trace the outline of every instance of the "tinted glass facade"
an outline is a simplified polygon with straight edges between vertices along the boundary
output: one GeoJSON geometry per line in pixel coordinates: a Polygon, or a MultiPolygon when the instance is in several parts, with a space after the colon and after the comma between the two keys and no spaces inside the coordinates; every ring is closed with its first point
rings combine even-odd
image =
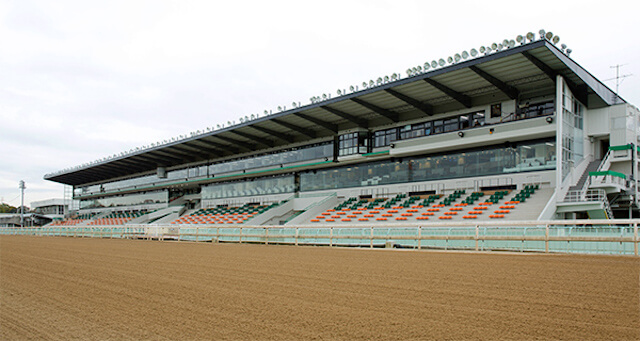
{"type": "Polygon", "coordinates": [[[274,194],[293,193],[295,188],[293,175],[267,177],[248,180],[213,184],[202,187],[201,195],[203,200],[210,199],[226,198],[246,196],[274,194]]]}
{"type": "Polygon", "coordinates": [[[555,169],[555,144],[554,140],[521,143],[516,145],[487,148],[482,150],[460,152],[395,160],[383,161],[312,171],[308,171],[300,173],[300,191],[308,191],[402,183],[407,182],[424,181],[514,173],[527,171],[548,170],[555,169]]]}
{"type": "Polygon", "coordinates": [[[168,203],[168,191],[156,191],[154,192],[150,192],[139,194],[133,194],[121,196],[113,196],[105,198],[82,200],[80,202],[80,209],[102,208],[109,207],[131,206],[153,204],[159,204],[168,203]]]}
{"type": "Polygon", "coordinates": [[[122,189],[139,188],[183,180],[189,180],[200,179],[228,173],[235,173],[247,170],[265,167],[282,165],[313,160],[329,160],[333,159],[333,143],[326,143],[302,147],[274,153],[245,158],[238,160],[228,161],[209,165],[197,166],[166,172],[166,178],[160,178],[156,175],[151,175],[111,182],[100,185],[87,186],[74,189],[74,195],[94,194],[113,191],[122,189]]]}

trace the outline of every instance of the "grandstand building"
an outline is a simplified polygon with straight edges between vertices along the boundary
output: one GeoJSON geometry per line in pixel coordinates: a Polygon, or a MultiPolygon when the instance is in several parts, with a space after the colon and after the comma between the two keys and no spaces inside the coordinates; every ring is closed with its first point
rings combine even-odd
{"type": "Polygon", "coordinates": [[[245,119],[238,124],[195,132],[190,136],[154,144],[87,164],[46,175],[45,179],[73,186],[73,199],[80,204],[71,224],[124,224],[131,223],[271,225],[412,222],[506,219],[511,220],[537,220],[583,218],[623,218],[639,216],[637,189],[639,110],[625,101],[568,56],[570,51],[557,45],[557,38],[541,31],[541,37],[528,36],[466,53],[407,70],[407,76],[391,75],[339,92],[337,97],[314,97],[311,104],[245,119]]]}

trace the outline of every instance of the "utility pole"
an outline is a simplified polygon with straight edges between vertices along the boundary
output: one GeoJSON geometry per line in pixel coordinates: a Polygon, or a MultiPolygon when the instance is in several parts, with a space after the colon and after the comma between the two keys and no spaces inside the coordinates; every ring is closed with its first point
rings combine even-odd
{"type": "Polygon", "coordinates": [[[24,227],[24,193],[25,187],[26,189],[25,182],[22,180],[20,180],[19,184],[19,188],[21,191],[21,210],[20,217],[21,227],[24,227]]]}

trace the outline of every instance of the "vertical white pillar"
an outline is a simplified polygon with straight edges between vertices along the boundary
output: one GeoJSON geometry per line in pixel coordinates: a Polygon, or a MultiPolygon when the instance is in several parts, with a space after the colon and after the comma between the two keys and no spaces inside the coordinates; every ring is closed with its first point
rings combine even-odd
{"type": "Polygon", "coordinates": [[[560,202],[563,198],[560,196],[561,192],[563,176],[562,178],[563,170],[563,120],[563,103],[564,81],[562,77],[558,75],[556,78],[556,85],[555,108],[556,116],[555,114],[556,126],[556,202],[560,202]]]}

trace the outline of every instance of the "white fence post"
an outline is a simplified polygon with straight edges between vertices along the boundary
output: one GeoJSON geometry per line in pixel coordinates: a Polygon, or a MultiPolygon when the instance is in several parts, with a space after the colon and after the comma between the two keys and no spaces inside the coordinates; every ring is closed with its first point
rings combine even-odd
{"type": "Polygon", "coordinates": [[[634,255],[637,256],[638,256],[638,241],[639,243],[638,236],[638,224],[636,221],[634,224],[634,255]]]}
{"type": "Polygon", "coordinates": [[[332,247],[333,245],[333,227],[330,227],[330,242],[329,246],[332,247]]]}
{"type": "Polygon", "coordinates": [[[370,231],[370,248],[373,248],[373,234],[374,236],[373,229],[374,229],[373,226],[371,226],[370,231]]]}
{"type": "Polygon", "coordinates": [[[479,227],[477,224],[475,227],[475,251],[479,251],[479,227]]]}
{"type": "Polygon", "coordinates": [[[549,224],[546,224],[545,229],[545,253],[549,253],[549,224]]]}

